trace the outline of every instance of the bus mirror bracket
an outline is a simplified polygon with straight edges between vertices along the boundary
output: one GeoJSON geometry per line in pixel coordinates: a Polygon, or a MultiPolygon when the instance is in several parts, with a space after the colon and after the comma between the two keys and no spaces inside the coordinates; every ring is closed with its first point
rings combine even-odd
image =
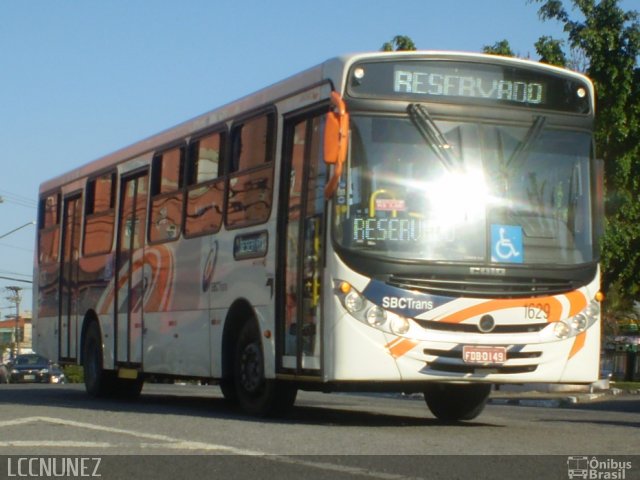
{"type": "Polygon", "coordinates": [[[341,95],[334,91],[331,94],[331,108],[326,118],[324,137],[324,160],[327,165],[334,165],[333,173],[326,186],[324,193],[327,200],[336,192],[343,165],[347,155],[348,145],[349,115],[346,110],[346,105],[341,95]]]}

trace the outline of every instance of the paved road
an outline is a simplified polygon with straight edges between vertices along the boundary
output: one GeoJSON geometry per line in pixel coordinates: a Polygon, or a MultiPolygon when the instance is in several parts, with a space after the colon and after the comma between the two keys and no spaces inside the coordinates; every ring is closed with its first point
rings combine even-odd
{"type": "MultiPolygon", "coordinates": [[[[280,478],[451,478],[509,478],[516,470],[521,478],[546,478],[550,471],[567,479],[567,456],[585,455],[605,458],[637,454],[640,446],[640,396],[622,397],[572,408],[544,408],[506,405],[488,405],[484,413],[473,422],[446,425],[435,420],[421,400],[362,395],[326,394],[302,392],[291,415],[283,419],[258,419],[247,417],[226,405],[216,387],[165,385],[145,385],[141,399],[132,403],[89,399],[79,385],[0,385],[0,445],[2,454],[20,456],[48,455],[102,457],[103,478],[182,478],[186,468],[190,478],[223,474],[227,478],[264,478],[275,474],[280,478]],[[163,455],[159,457],[108,457],[122,454],[163,455]],[[449,455],[484,455],[480,457],[453,457],[449,455]],[[183,454],[207,456],[179,457],[183,454]]],[[[640,457],[635,457],[636,466],[625,475],[626,480],[640,474],[640,457]]],[[[0,464],[0,478],[10,472],[0,464]]]]}

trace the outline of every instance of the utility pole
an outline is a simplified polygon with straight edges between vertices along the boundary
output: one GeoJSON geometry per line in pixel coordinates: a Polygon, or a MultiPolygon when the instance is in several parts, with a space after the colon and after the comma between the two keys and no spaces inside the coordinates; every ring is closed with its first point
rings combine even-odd
{"type": "Polygon", "coordinates": [[[6,299],[15,303],[16,311],[16,316],[14,332],[14,353],[14,358],[19,354],[20,350],[20,333],[19,329],[20,319],[20,310],[21,294],[22,288],[17,286],[9,286],[5,288],[12,293],[6,299]]]}

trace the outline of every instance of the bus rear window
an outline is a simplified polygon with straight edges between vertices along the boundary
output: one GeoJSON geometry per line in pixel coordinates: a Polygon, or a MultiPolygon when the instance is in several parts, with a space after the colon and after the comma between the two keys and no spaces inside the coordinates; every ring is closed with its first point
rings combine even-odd
{"type": "Polygon", "coordinates": [[[40,200],[39,211],[38,234],[38,260],[40,264],[50,264],[58,261],[59,240],[60,202],[60,195],[56,193],[45,197],[40,200]]]}

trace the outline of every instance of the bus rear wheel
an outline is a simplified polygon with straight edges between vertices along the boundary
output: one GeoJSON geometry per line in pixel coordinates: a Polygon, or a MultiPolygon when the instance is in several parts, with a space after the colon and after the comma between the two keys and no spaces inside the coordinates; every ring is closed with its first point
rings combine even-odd
{"type": "Polygon", "coordinates": [[[140,378],[136,379],[129,379],[115,378],[113,384],[113,389],[112,394],[115,398],[123,400],[135,400],[140,396],[144,381],[140,378]]]}
{"type": "Polygon", "coordinates": [[[264,357],[259,330],[255,322],[250,321],[245,323],[240,332],[237,341],[234,362],[234,382],[237,402],[244,411],[252,415],[262,416],[283,414],[290,410],[294,403],[297,393],[297,388],[292,384],[264,378],[264,357]]]}
{"type": "Polygon", "coordinates": [[[445,421],[456,421],[471,420],[477,417],[483,410],[488,400],[491,389],[491,384],[455,384],[436,383],[428,385],[424,392],[426,402],[430,410],[436,418],[445,421]]]}

